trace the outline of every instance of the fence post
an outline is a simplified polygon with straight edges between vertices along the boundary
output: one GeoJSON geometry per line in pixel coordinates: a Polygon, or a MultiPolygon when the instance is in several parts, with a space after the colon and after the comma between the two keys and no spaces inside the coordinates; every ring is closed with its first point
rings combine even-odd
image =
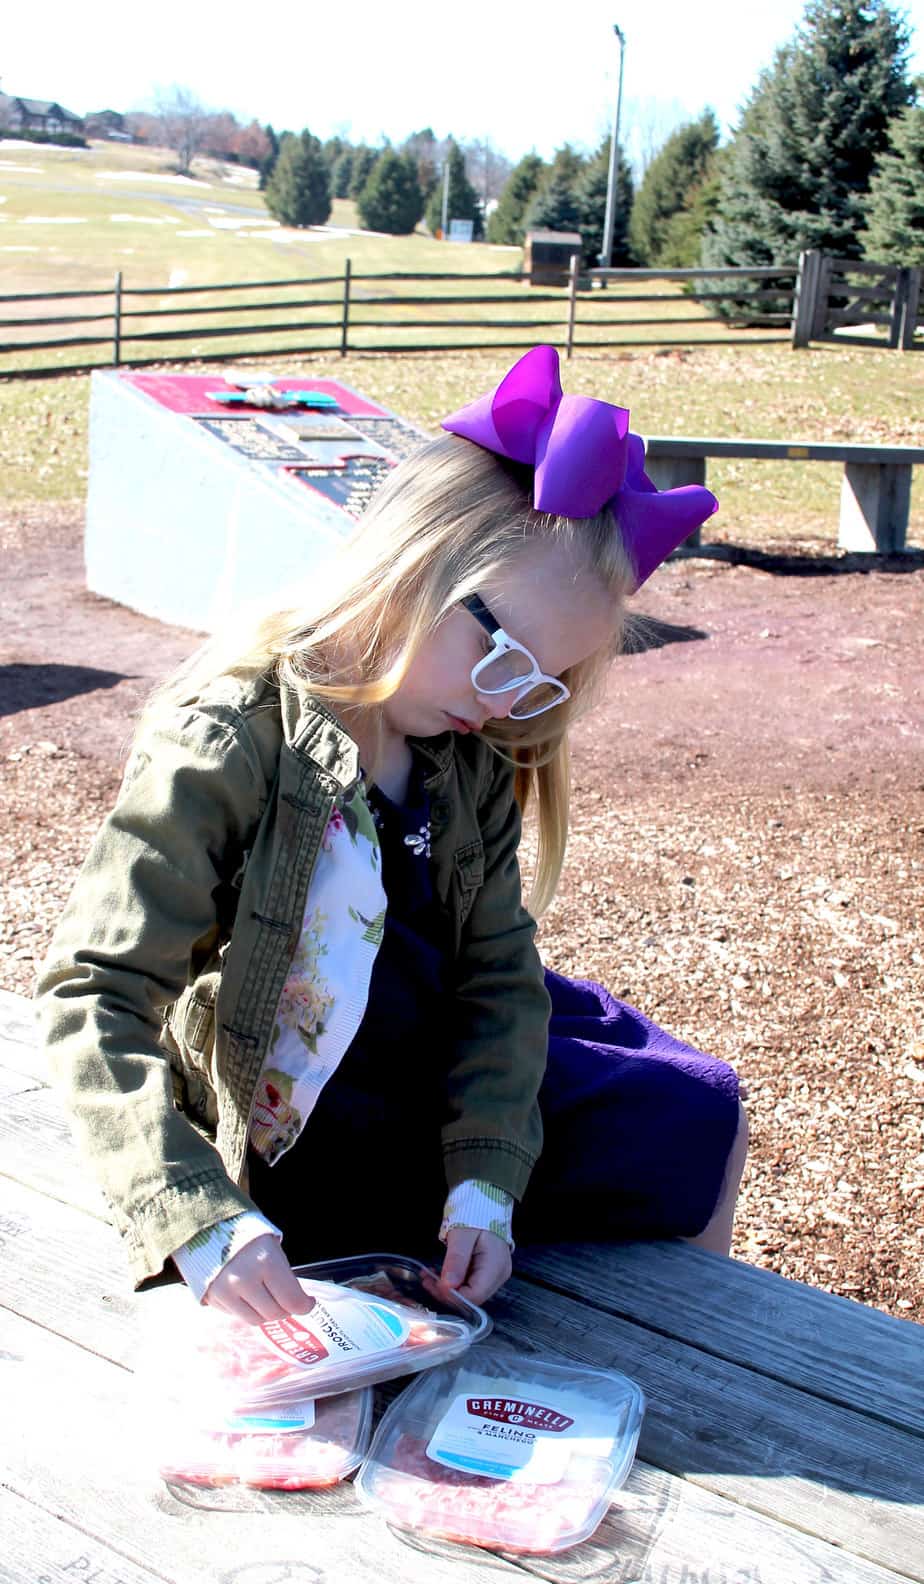
{"type": "Polygon", "coordinates": [[[901,329],[899,345],[902,350],[913,350],[915,335],[920,306],[922,279],[922,269],[918,267],[908,267],[907,272],[906,287],[903,306],[901,329]]]}
{"type": "Polygon", "coordinates": [[[794,295],[791,329],[791,344],[794,349],[803,348],[809,345],[814,313],[814,289],[820,255],[817,250],[802,250],[799,256],[798,269],[794,295]]]}
{"type": "Polygon", "coordinates": [[[114,288],[113,333],[113,366],[120,366],[121,318],[122,274],[121,270],[116,272],[114,288]]]}
{"type": "Polygon", "coordinates": [[[340,356],[346,356],[348,349],[348,332],[350,297],[351,271],[351,261],[349,257],[345,261],[344,274],[340,356]]]}
{"type": "Polygon", "coordinates": [[[576,253],[571,255],[569,270],[569,299],[567,337],[566,360],[570,360],[572,354],[576,307],[576,300],[579,260],[579,255],[576,253]]]}
{"type": "Polygon", "coordinates": [[[824,338],[827,328],[828,305],[835,260],[831,257],[819,252],[816,277],[814,284],[814,292],[813,315],[810,334],[811,339],[818,340],[824,338]]]}

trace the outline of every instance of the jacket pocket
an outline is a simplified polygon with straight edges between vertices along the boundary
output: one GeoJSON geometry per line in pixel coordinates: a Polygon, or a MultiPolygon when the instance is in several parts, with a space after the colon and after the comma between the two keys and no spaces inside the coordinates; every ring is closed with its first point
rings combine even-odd
{"type": "Polygon", "coordinates": [[[192,1067],[205,1074],[209,1073],[214,1042],[216,1002],[221,975],[219,969],[202,975],[192,985],[187,987],[166,1014],[165,1021],[180,1053],[192,1067]]]}
{"type": "Polygon", "coordinates": [[[470,913],[476,897],[484,881],[484,853],[482,840],[478,839],[456,850],[453,861],[457,907],[457,921],[459,925],[464,924],[470,913]]]}

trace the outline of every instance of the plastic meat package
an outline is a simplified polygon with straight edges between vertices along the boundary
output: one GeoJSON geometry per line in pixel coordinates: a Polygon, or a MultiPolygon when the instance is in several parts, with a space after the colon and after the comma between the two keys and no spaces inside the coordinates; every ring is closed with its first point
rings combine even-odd
{"type": "Polygon", "coordinates": [[[374,1254],[295,1268],[295,1273],[312,1304],[305,1312],[256,1325],[234,1319],[224,1311],[197,1304],[186,1288],[161,1289],[144,1299],[149,1341],[148,1357],[164,1358],[167,1345],[173,1394],[183,1401],[205,1404],[213,1422],[221,1423],[230,1412],[253,1414],[361,1388],[451,1360],[489,1332],[491,1323],[483,1311],[443,1284],[435,1273],[412,1259],[374,1254]]]}
{"type": "Polygon", "coordinates": [[[569,1363],[549,1363],[490,1344],[415,1381],[389,1406],[355,1483],[362,1501],[392,1523],[428,1535],[516,1553],[552,1553],[586,1540],[600,1524],[615,1490],[625,1481],[632,1466],[644,1409],[642,1390],[626,1376],[569,1363]]]}
{"type": "Polygon", "coordinates": [[[229,1415],[221,1421],[166,1405],[154,1413],[158,1473],[169,1484],[215,1487],[241,1485],[261,1489],[290,1491],[322,1488],[338,1483],[359,1467],[368,1445],[372,1419],[372,1390],[365,1389],[314,1402],[310,1400],[256,1415],[229,1415]]]}

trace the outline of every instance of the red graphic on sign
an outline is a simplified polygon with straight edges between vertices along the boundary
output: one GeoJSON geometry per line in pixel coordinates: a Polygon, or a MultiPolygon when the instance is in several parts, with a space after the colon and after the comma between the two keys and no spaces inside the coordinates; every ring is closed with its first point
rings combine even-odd
{"type": "Polygon", "coordinates": [[[564,1431],[574,1424],[574,1419],[545,1406],[521,1400],[504,1398],[469,1398],[467,1402],[467,1410],[470,1414],[483,1418],[515,1425],[522,1425],[546,1431],[564,1431]]]}
{"type": "MultiPolygon", "coordinates": [[[[150,374],[120,373],[118,378],[154,399],[161,406],[181,415],[221,413],[228,417],[230,412],[251,411],[247,409],[229,409],[226,405],[209,400],[207,392],[236,390],[221,374],[210,375],[150,374]]],[[[342,416],[387,416],[386,410],[330,379],[312,379],[293,377],[283,377],[270,382],[279,389],[318,391],[335,397],[342,416]]]]}
{"type": "Polygon", "coordinates": [[[279,1320],[266,1322],[260,1328],[270,1345],[285,1358],[302,1367],[308,1367],[329,1356],[328,1350],[318,1336],[304,1327],[293,1317],[287,1317],[279,1320]]]}

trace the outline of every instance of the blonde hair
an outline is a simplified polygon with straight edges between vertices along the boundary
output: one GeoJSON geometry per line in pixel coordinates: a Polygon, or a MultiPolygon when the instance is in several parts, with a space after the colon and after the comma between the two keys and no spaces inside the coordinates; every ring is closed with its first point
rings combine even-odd
{"type": "Polygon", "coordinates": [[[622,602],[633,586],[632,571],[610,510],[578,520],[536,512],[530,504],[532,469],[508,463],[465,439],[443,434],[402,462],[382,485],[344,549],[287,606],[257,620],[248,637],[215,635],[153,695],[143,721],[165,706],[196,697],[208,683],[221,676],[266,676],[343,708],[362,725],[375,753],[381,727],[381,705],[397,691],[422,645],[462,597],[475,592],[535,541],[571,546],[612,599],[617,613],[611,642],[561,676],[573,695],[563,704],[528,721],[492,720],[482,733],[498,754],[516,766],[515,792],[522,811],[534,800],[539,834],[536,867],[529,905],[538,915],[553,898],[566,848],[569,801],[568,730],[599,693],[609,661],[622,645],[622,602]]]}

